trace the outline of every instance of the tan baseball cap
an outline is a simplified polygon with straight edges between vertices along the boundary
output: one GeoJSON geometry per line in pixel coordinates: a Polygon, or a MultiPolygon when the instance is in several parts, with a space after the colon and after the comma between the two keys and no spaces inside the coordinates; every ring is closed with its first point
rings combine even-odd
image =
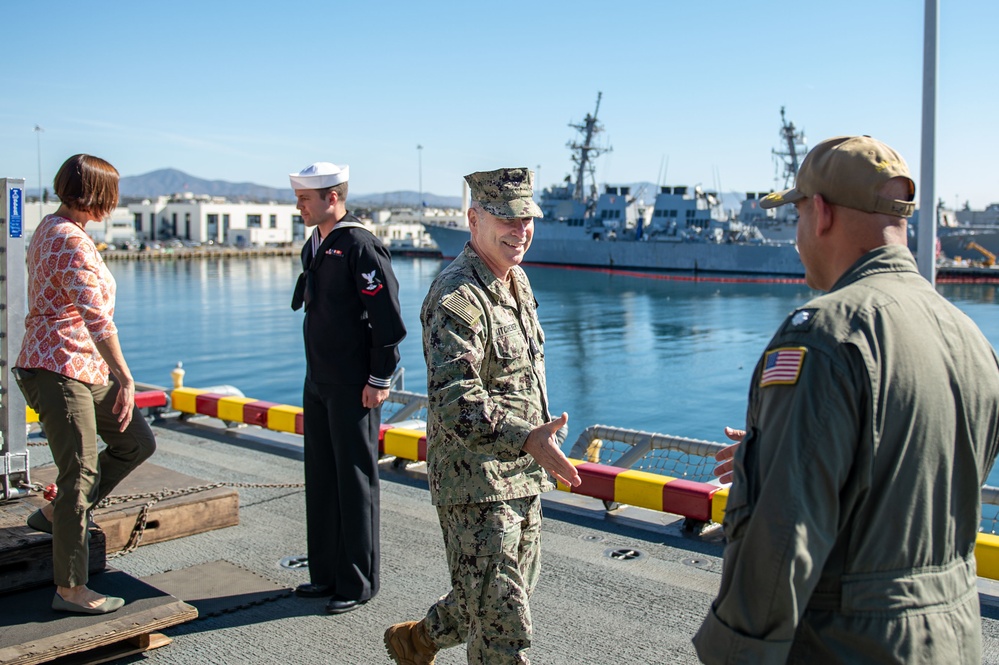
{"type": "Polygon", "coordinates": [[[759,201],[762,208],[772,208],[791,203],[819,194],[830,203],[872,213],[879,213],[908,218],[914,213],[915,185],[905,161],[898,153],[884,143],[865,135],[834,137],[821,142],[806,155],[797,174],[794,188],[770,194],[759,201]],[[905,177],[909,182],[910,195],[908,200],[895,200],[882,197],[879,192],[886,182],[898,176],[905,177]]]}
{"type": "Polygon", "coordinates": [[[492,215],[502,218],[544,217],[541,209],[533,199],[533,182],[534,174],[526,166],[517,168],[505,168],[492,171],[472,173],[463,177],[470,187],[471,199],[492,215]]]}

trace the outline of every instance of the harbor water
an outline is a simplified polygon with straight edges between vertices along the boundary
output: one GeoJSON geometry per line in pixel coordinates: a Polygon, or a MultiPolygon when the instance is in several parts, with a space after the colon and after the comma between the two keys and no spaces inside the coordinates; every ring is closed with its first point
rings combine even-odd
{"type": "MultiPolygon", "coordinates": [[[[569,412],[567,449],[585,427],[597,424],[724,442],[723,427],[744,423],[749,378],[762,350],[786,314],[815,295],[805,284],[668,279],[661,275],[636,276],[593,271],[527,266],[545,333],[549,394],[553,412],[569,412]]],[[[118,285],[116,321],[127,360],[138,382],[170,386],[170,370],[183,361],[186,385],[199,388],[227,384],[238,387],[247,397],[300,406],[305,364],[301,329],[303,313],[290,310],[291,293],[301,266],[295,257],[271,257],[254,259],[126,261],[110,263],[118,285]]],[[[395,257],[403,314],[409,333],[400,347],[407,391],[426,392],[425,365],[421,348],[419,310],[430,283],[446,262],[436,259],[395,257]]],[[[962,284],[938,286],[938,290],[976,321],[995,348],[999,341],[999,286],[962,284]]],[[[988,484],[999,485],[996,471],[988,484]]]]}

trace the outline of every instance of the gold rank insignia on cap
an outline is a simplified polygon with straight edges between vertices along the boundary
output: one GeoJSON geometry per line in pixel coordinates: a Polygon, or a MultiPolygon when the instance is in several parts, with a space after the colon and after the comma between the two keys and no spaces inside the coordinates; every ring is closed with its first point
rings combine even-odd
{"type": "Polygon", "coordinates": [[[763,371],[760,378],[760,388],[774,385],[793,385],[797,383],[807,350],[805,347],[784,347],[768,351],[765,356],[763,371]]]}

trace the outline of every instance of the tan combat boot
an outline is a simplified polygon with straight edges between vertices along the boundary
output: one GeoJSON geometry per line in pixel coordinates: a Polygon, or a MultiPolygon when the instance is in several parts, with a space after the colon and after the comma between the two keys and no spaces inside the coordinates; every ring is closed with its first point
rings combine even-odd
{"type": "Polygon", "coordinates": [[[438,649],[428,637],[425,624],[422,620],[420,622],[410,621],[393,625],[386,630],[384,637],[386,648],[391,658],[399,665],[433,665],[438,649]]]}

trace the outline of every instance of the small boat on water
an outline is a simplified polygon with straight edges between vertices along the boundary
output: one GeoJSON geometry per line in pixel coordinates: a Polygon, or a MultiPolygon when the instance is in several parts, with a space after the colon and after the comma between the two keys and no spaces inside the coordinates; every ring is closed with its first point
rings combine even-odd
{"type": "MultiPolygon", "coordinates": [[[[801,277],[804,272],[793,241],[770,239],[754,224],[732,218],[723,213],[717,193],[684,186],[660,186],[652,205],[645,204],[641,197],[645,192],[632,193],[629,187],[606,186],[600,194],[594,180],[594,159],[608,149],[597,144],[595,139],[603,129],[597,119],[601,97],[598,93],[596,110],[580,123],[569,125],[581,134],[580,140],[571,142],[574,177],[568,176],[563,183],[544,189],[539,202],[545,216],[535,221],[535,234],[529,256],[530,263],[554,265],[653,271],[676,271],[801,277]]],[[[427,224],[426,228],[446,259],[459,254],[468,238],[468,228],[427,224]]]]}

